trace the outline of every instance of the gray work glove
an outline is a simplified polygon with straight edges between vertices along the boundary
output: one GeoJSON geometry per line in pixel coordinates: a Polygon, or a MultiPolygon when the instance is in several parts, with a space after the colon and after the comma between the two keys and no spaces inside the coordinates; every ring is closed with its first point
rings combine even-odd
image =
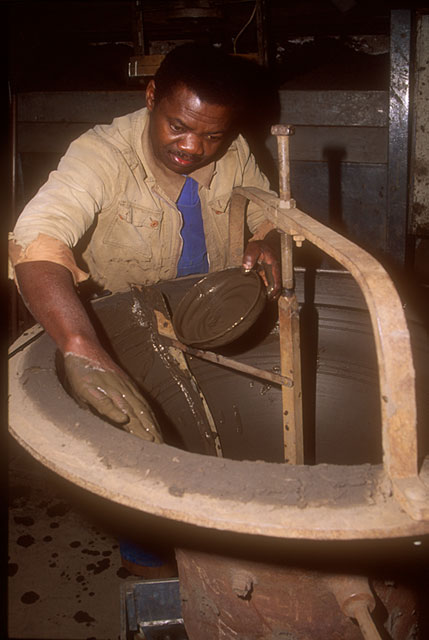
{"type": "Polygon", "coordinates": [[[69,384],[71,393],[78,403],[95,410],[99,414],[120,425],[127,431],[146,440],[157,443],[162,443],[163,439],[156,419],[148,403],[125,373],[120,370],[108,370],[104,369],[85,357],[66,352],[64,359],[65,374],[69,384]]]}

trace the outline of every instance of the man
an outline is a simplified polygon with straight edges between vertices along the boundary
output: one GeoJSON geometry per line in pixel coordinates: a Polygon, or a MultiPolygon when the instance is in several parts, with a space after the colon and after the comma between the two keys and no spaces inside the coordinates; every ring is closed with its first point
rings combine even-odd
{"type": "MultiPolygon", "coordinates": [[[[52,337],[63,354],[67,379],[75,398],[101,415],[148,440],[161,442],[162,438],[151,409],[134,384],[103,348],[76,292],[76,286],[90,276],[95,282],[112,291],[126,290],[131,283],[150,284],[188,274],[219,270],[226,266],[228,207],[232,189],[239,185],[269,189],[268,181],[258,168],[243,138],[237,135],[238,122],[243,110],[244,86],[234,59],[211,48],[183,45],[169,54],[146,90],[146,108],[114,120],[112,124],[97,126],[72,143],[59,165],[20,216],[10,240],[10,254],[20,292],[30,311],[52,337]],[[85,271],[76,263],[77,245],[83,245],[82,259],[85,271]]],[[[249,270],[260,260],[272,266],[275,284],[274,296],[280,287],[280,273],[273,251],[263,238],[271,228],[252,203],[248,211],[248,225],[254,235],[243,256],[243,266],[249,270]]]]}

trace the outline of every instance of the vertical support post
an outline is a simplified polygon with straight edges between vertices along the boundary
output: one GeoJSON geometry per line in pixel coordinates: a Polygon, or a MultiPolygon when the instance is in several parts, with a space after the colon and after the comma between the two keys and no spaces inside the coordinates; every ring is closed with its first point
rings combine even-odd
{"type": "MultiPolygon", "coordinates": [[[[282,415],[284,450],[285,462],[293,464],[304,464],[302,401],[300,339],[299,316],[299,308],[294,289],[293,254],[293,239],[290,234],[282,233],[281,238],[282,260],[282,277],[283,291],[278,301],[279,315],[280,353],[281,375],[291,377],[294,386],[286,388],[282,385],[282,415]]],[[[293,132],[292,127],[283,125],[274,125],[271,130],[272,134],[277,136],[279,165],[279,188],[281,204],[291,207],[290,174],[289,147],[289,137],[293,132]]]]}
{"type": "MultiPolygon", "coordinates": [[[[8,222],[8,227],[6,231],[12,230],[15,224],[17,215],[16,208],[16,195],[17,191],[16,186],[17,182],[16,178],[17,160],[17,107],[16,94],[10,91],[10,121],[11,125],[10,168],[10,175],[11,179],[10,190],[10,212],[8,222]]],[[[20,324],[19,309],[19,296],[16,287],[13,283],[9,286],[10,290],[9,311],[9,337],[11,342],[15,341],[19,335],[20,324]]]]}
{"type": "Polygon", "coordinates": [[[294,290],[285,289],[278,302],[279,312],[280,354],[281,374],[290,377],[293,382],[293,387],[282,386],[282,416],[284,451],[285,462],[293,464],[303,464],[304,462],[301,372],[301,366],[299,316],[299,306],[294,290]]]}
{"type": "Polygon", "coordinates": [[[257,34],[258,54],[259,62],[263,67],[268,67],[269,61],[268,42],[267,31],[268,33],[267,24],[268,20],[267,13],[267,0],[256,0],[256,14],[257,34]]]}
{"type": "Polygon", "coordinates": [[[389,102],[389,138],[387,200],[386,229],[385,241],[387,254],[402,268],[405,264],[407,236],[408,165],[409,113],[410,56],[411,26],[411,18],[409,10],[391,10],[390,40],[390,60],[391,64],[389,102]]]}
{"type": "Polygon", "coordinates": [[[244,233],[245,213],[248,200],[242,195],[237,193],[233,193],[230,204],[228,238],[229,238],[228,257],[228,267],[234,267],[241,266],[242,262],[244,247],[244,233]]]}
{"type": "Polygon", "coordinates": [[[134,7],[133,25],[134,27],[134,56],[141,56],[145,55],[144,29],[143,26],[143,7],[142,0],[135,0],[134,7]]]}
{"type": "Polygon", "coordinates": [[[412,121],[410,164],[409,231],[413,238],[415,246],[414,269],[419,278],[424,278],[427,283],[429,279],[429,203],[428,199],[429,187],[429,11],[424,9],[421,13],[417,11],[416,22],[416,40],[413,64],[414,68],[413,97],[411,101],[413,106],[411,122],[412,121]]]}
{"type": "Polygon", "coordinates": [[[283,290],[294,291],[294,282],[293,259],[293,239],[291,235],[283,232],[281,234],[281,245],[282,267],[282,282],[283,290]]]}
{"type": "Polygon", "coordinates": [[[294,132],[294,128],[290,125],[273,125],[271,128],[271,134],[277,136],[279,172],[279,192],[280,200],[286,203],[290,201],[291,196],[290,181],[290,161],[289,138],[294,132]]]}

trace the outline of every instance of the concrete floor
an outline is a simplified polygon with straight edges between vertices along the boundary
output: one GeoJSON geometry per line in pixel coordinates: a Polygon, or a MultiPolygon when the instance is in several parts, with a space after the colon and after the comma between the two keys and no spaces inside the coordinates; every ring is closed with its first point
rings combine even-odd
{"type": "Polygon", "coordinates": [[[106,514],[102,512],[104,503],[92,497],[84,491],[71,485],[36,461],[11,438],[9,456],[9,529],[8,582],[8,639],[79,640],[118,640],[120,636],[120,588],[124,581],[140,580],[122,566],[118,540],[113,530],[106,530],[106,514]]]}

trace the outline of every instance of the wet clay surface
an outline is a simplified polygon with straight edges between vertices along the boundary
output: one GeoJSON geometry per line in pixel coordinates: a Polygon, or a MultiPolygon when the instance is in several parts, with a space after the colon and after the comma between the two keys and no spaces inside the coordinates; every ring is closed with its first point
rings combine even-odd
{"type": "MultiPolygon", "coordinates": [[[[344,477],[350,473],[348,467],[325,468],[322,482],[313,482],[314,468],[302,467],[291,469],[292,476],[286,481],[279,466],[275,464],[268,467],[244,463],[233,470],[234,483],[217,472],[210,457],[194,460],[184,452],[208,453],[204,417],[198,409],[195,392],[186,375],[172,358],[167,345],[155,339],[151,318],[133,294],[130,292],[99,300],[93,306],[94,323],[120,364],[146,393],[162,426],[165,442],[186,451],[175,451],[166,460],[157,454],[157,447],[146,447],[142,441],[108,425],[87,411],[80,409],[64,391],[56,376],[55,350],[49,338],[44,336],[32,346],[24,377],[26,390],[44,413],[56,424],[97,448],[106,468],[134,468],[137,479],[151,469],[151,478],[162,477],[168,484],[171,494],[179,497],[192,492],[249,502],[298,505],[324,504],[327,500],[340,505],[373,500],[374,494],[379,492],[378,469],[375,473],[368,464],[354,470],[351,486],[344,492],[344,477]],[[254,480],[249,487],[249,473],[254,480]]],[[[189,364],[197,377],[212,410],[227,458],[282,462],[281,393],[279,388],[211,364],[191,359],[189,364]]],[[[266,314],[250,333],[245,344],[238,342],[229,348],[229,354],[244,361],[248,358],[261,368],[279,370],[278,334],[268,313],[268,328],[263,323],[266,314]]],[[[372,393],[364,406],[359,395],[358,427],[364,422],[362,405],[369,421],[369,415],[378,401],[375,372],[366,365],[351,370],[344,351],[335,371],[335,384],[343,384],[342,367],[346,365],[350,390],[354,395],[361,385],[366,393],[370,381],[372,393]]],[[[354,455],[367,436],[353,427],[339,436],[335,433],[329,437],[344,441],[354,455]]],[[[186,289],[194,282],[170,283],[166,287],[170,309],[173,314],[186,289]]],[[[335,405],[327,423],[330,430],[337,425],[338,413],[335,405]]],[[[341,324],[342,349],[346,350],[349,339],[341,324]]],[[[378,462],[366,455],[345,462],[378,462]]],[[[369,440],[379,437],[377,429],[368,424],[369,440]]],[[[359,357],[367,358],[368,352],[359,348],[359,357]]],[[[353,321],[360,330],[360,316],[353,321]]],[[[231,460],[224,460],[221,465],[231,466],[231,460]]],[[[333,448],[327,436],[327,450],[333,448]]],[[[333,365],[327,361],[328,375],[333,365]]],[[[348,319],[347,328],[354,327],[348,319]]],[[[328,393],[325,400],[332,401],[328,393]]]]}
{"type": "Polygon", "coordinates": [[[88,412],[78,407],[71,398],[66,395],[55,374],[54,349],[48,336],[43,336],[32,348],[31,360],[42,365],[38,370],[30,366],[26,373],[32,372],[26,382],[27,391],[39,404],[40,409],[64,430],[79,436],[83,446],[90,446],[96,449],[106,469],[117,468],[134,470],[137,482],[147,476],[148,468],[154,482],[161,481],[169,485],[171,494],[179,498],[190,493],[210,495],[229,500],[234,499],[243,503],[254,502],[263,504],[309,506],[331,504],[338,507],[363,502],[372,503],[376,496],[388,494],[378,467],[367,464],[358,467],[317,465],[313,466],[289,466],[287,479],[282,472],[282,465],[245,462],[237,464],[232,460],[218,460],[207,456],[195,458],[185,451],[171,449],[171,455],[165,456],[165,448],[162,444],[163,451],[156,445],[148,444],[137,438],[108,425],[88,412]],[[315,480],[315,473],[323,469],[322,479],[315,480]],[[228,469],[228,476],[222,476],[222,468],[228,469]],[[48,360],[49,342],[52,350],[48,360]],[[69,418],[65,422],[64,414],[69,418]],[[234,479],[231,483],[231,472],[234,479]]]}
{"type": "MultiPolygon", "coordinates": [[[[376,365],[368,317],[360,310],[342,309],[338,312],[328,305],[319,316],[321,328],[318,334],[318,358],[314,351],[307,356],[305,371],[310,373],[305,391],[307,450],[317,448],[316,461],[340,464],[376,463],[381,461],[379,401],[376,365]],[[315,370],[317,366],[317,406],[312,408],[309,400],[315,393],[315,370]],[[316,417],[317,433],[314,427],[316,417]]],[[[93,320],[99,334],[118,362],[140,387],[148,399],[161,426],[165,442],[191,452],[210,453],[214,451],[201,401],[187,375],[177,363],[170,345],[153,331],[153,320],[145,311],[145,305],[130,292],[99,300],[92,307],[93,320]]],[[[225,457],[236,459],[258,459],[275,462],[283,461],[282,404],[280,387],[196,358],[187,357],[188,365],[205,396],[220,436],[225,457]]],[[[218,350],[223,354],[250,365],[276,373],[280,371],[279,339],[276,325],[275,306],[268,304],[262,315],[243,338],[218,350]]],[[[193,280],[163,284],[172,316],[193,280]]],[[[303,357],[313,341],[303,338],[303,357]]]]}
{"type": "Polygon", "coordinates": [[[236,268],[210,274],[194,285],[185,295],[178,306],[173,317],[173,325],[179,340],[186,344],[206,348],[228,344],[243,334],[255,321],[263,309],[265,302],[265,295],[260,277],[253,271],[246,274],[240,269],[236,268]]]}
{"type": "MultiPolygon", "coordinates": [[[[190,397],[184,390],[185,375],[176,369],[166,370],[167,347],[161,344],[154,348],[150,323],[137,313],[133,296],[128,292],[94,303],[99,332],[107,337],[119,362],[148,394],[158,414],[166,442],[182,449],[160,450],[154,445],[145,445],[141,440],[112,427],[76,405],[65,393],[56,376],[55,349],[48,336],[41,337],[27,353],[22,382],[27,392],[43,414],[62,429],[97,451],[106,469],[130,469],[138,482],[149,474],[153,481],[166,483],[172,496],[180,498],[193,493],[262,504],[307,506],[373,504],[376,497],[388,497],[389,488],[384,485],[379,466],[369,466],[380,461],[380,434],[377,422],[378,398],[376,371],[369,335],[368,319],[361,309],[342,309],[339,316],[319,308],[323,331],[325,321],[327,335],[319,334],[318,407],[328,411],[318,417],[318,446],[321,451],[326,450],[326,457],[320,456],[318,462],[335,462],[335,469],[325,466],[288,468],[287,479],[280,464],[259,465],[246,462],[236,466],[231,459],[219,461],[207,457],[195,459],[185,451],[206,453],[205,445],[190,397]],[[363,465],[351,469],[343,463],[363,465]],[[338,342],[340,357],[336,357],[338,342]]],[[[231,373],[218,366],[193,360],[189,365],[201,374],[198,378],[213,412],[227,458],[281,462],[282,447],[280,390],[240,374],[231,373]]],[[[266,368],[279,366],[278,339],[275,330],[267,333],[260,324],[262,337],[252,336],[254,343],[240,351],[234,344],[229,353],[240,359],[260,355],[266,368]]],[[[173,312],[183,294],[183,288],[176,282],[168,284],[168,300],[173,312]]]]}

